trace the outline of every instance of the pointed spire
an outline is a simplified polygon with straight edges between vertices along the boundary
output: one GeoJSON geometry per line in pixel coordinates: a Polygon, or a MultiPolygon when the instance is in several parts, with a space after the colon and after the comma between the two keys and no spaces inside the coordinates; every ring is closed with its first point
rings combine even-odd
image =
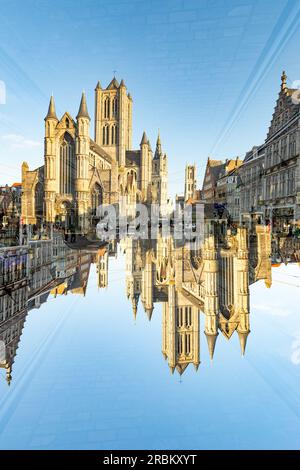
{"type": "Polygon", "coordinates": [[[199,363],[194,363],[194,367],[196,371],[198,371],[199,365],[199,363]]]}
{"type": "Polygon", "coordinates": [[[55,104],[53,95],[51,95],[48,111],[47,116],[46,114],[45,120],[50,119],[54,119],[58,120],[57,116],[56,115],[55,104]]]}
{"type": "Polygon", "coordinates": [[[116,89],[119,88],[120,85],[119,84],[115,77],[115,75],[109,84],[106,89],[108,90],[112,89],[116,89]]]}
{"type": "Polygon", "coordinates": [[[206,339],[207,337],[208,348],[211,361],[212,360],[213,360],[214,353],[216,341],[218,334],[218,333],[213,334],[207,333],[205,331],[206,339]]]}
{"type": "Polygon", "coordinates": [[[90,117],[88,113],[86,99],[85,92],[83,92],[82,95],[79,110],[76,119],[81,118],[88,118],[90,121],[90,117]]]}
{"type": "Polygon", "coordinates": [[[240,343],[241,353],[244,357],[245,353],[246,346],[247,340],[247,338],[250,332],[250,331],[243,332],[237,331],[238,333],[240,343]]]}
{"type": "Polygon", "coordinates": [[[102,90],[102,89],[100,81],[99,80],[96,86],[95,90],[102,90]]]}
{"type": "Polygon", "coordinates": [[[149,308],[146,308],[145,310],[149,321],[151,321],[153,311],[153,307],[149,308]]]}
{"type": "Polygon", "coordinates": [[[137,310],[139,298],[139,294],[138,296],[137,294],[132,297],[132,305],[134,320],[136,320],[137,314],[137,310]]]}
{"type": "Polygon", "coordinates": [[[182,376],[183,372],[185,371],[188,366],[188,363],[184,364],[177,364],[176,369],[180,376],[182,376]]]}
{"type": "Polygon", "coordinates": [[[169,366],[170,370],[173,376],[175,369],[175,367],[170,365],[169,366]]]}
{"type": "Polygon", "coordinates": [[[286,75],[285,71],[283,71],[281,77],[281,90],[283,90],[287,88],[286,83],[287,79],[287,75],[286,75]]]}
{"type": "Polygon", "coordinates": [[[135,305],[133,305],[133,311],[134,321],[136,321],[137,315],[137,306],[135,305]]]}
{"type": "Polygon", "coordinates": [[[160,132],[158,128],[157,146],[160,145],[161,145],[160,132]]]}
{"type": "Polygon", "coordinates": [[[140,145],[144,145],[146,144],[147,146],[148,140],[145,130],[143,133],[142,139],[140,145]]]}
{"type": "Polygon", "coordinates": [[[162,155],[162,149],[161,144],[160,133],[158,129],[158,135],[156,144],[156,148],[155,152],[154,159],[159,159],[162,155]]]}
{"type": "Polygon", "coordinates": [[[120,86],[118,87],[122,88],[120,87],[125,87],[126,88],[125,84],[123,79],[121,79],[120,86]]]}
{"type": "Polygon", "coordinates": [[[150,151],[152,152],[152,148],[149,140],[148,139],[147,143],[150,151]]]}
{"type": "Polygon", "coordinates": [[[11,367],[7,367],[6,372],[6,381],[8,385],[9,386],[10,386],[12,378],[11,371],[11,367]]]}

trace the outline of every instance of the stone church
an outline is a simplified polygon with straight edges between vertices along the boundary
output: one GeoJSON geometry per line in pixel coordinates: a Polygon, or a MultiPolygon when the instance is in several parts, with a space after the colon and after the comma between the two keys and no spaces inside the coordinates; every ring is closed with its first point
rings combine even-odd
{"type": "Polygon", "coordinates": [[[48,112],[45,118],[44,165],[32,171],[25,161],[22,166],[22,224],[36,224],[42,222],[58,223],[67,228],[76,226],[84,233],[88,232],[95,221],[97,207],[102,204],[118,203],[120,199],[128,205],[137,202],[158,202],[162,208],[167,206],[167,156],[163,153],[159,134],[154,155],[149,141],[144,131],[138,150],[132,150],[132,98],[125,85],[123,79],[119,84],[115,77],[104,90],[98,81],[95,91],[94,140],[90,136],[91,119],[87,107],[85,94],[82,95],[78,113],[75,119],[66,111],[59,120],[56,114],[54,99],[51,95],[48,112]]]}

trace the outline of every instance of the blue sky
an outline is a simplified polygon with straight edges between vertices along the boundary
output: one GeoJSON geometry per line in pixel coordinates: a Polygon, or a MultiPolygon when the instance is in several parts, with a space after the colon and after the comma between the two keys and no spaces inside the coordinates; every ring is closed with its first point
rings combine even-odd
{"type": "Polygon", "coordinates": [[[241,357],[237,334],[233,335],[229,342],[220,334],[218,338],[213,363],[209,358],[204,330],[204,316],[200,314],[200,353],[201,363],[197,372],[190,364],[180,381],[178,374],[171,374],[161,352],[161,304],[156,304],[150,323],[140,303],[135,324],[130,303],[125,294],[124,257],[110,260],[108,289],[97,289],[95,266],[91,270],[86,297],[71,294],[49,298],[46,304],[28,314],[13,368],[13,379],[9,389],[3,373],[0,369],[0,449],[20,448],[117,449],[299,449],[300,403],[299,393],[300,343],[299,314],[295,299],[299,285],[299,268],[296,264],[273,269],[273,286],[268,290],[262,281],[251,286],[250,305],[251,334],[248,339],[245,357],[241,357]],[[121,293],[116,299],[116,285],[121,293]]]}
{"type": "Polygon", "coordinates": [[[299,42],[300,5],[298,0],[147,0],[104,0],[32,1],[0,0],[1,18],[0,41],[0,104],[0,148],[0,184],[20,180],[20,164],[26,159],[33,168],[43,163],[43,119],[46,113],[50,94],[54,93],[58,114],[62,115],[65,110],[76,116],[82,89],[86,91],[90,113],[93,117],[94,87],[99,78],[104,87],[108,84],[115,69],[118,80],[123,78],[134,99],[134,147],[138,145],[144,128],[154,145],[158,127],[161,133],[163,145],[169,156],[170,190],[172,194],[183,190],[183,169],[187,161],[197,163],[200,182],[208,155],[218,158],[241,156],[254,145],[262,143],[265,137],[279,89],[281,71],[285,69],[289,78],[288,85],[300,79],[299,42]],[[7,91],[4,105],[3,82],[7,91]]]}

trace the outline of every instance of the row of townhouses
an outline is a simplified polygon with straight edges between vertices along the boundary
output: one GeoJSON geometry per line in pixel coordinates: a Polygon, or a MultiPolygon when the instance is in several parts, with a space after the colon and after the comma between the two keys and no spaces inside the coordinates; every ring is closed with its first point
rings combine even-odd
{"type": "MultiPolygon", "coordinates": [[[[201,193],[200,199],[215,204],[220,207],[224,207],[233,223],[246,223],[254,218],[271,226],[273,232],[299,232],[300,214],[300,90],[287,87],[287,75],[283,72],[281,79],[281,86],[269,129],[264,143],[259,146],[255,146],[247,152],[243,160],[238,157],[224,161],[208,158],[201,193]]],[[[196,190],[188,191],[188,188],[196,188],[196,168],[188,165],[186,169],[185,192],[185,200],[193,199],[200,200],[196,190]]]]}

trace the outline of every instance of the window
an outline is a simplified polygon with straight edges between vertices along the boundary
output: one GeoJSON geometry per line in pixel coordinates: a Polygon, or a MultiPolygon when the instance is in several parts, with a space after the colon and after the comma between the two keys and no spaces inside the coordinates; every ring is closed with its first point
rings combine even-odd
{"type": "Polygon", "coordinates": [[[116,98],[114,98],[112,105],[112,114],[114,118],[118,117],[118,99],[116,98]]]}
{"type": "Polygon", "coordinates": [[[73,141],[71,136],[67,133],[65,133],[62,141],[60,147],[60,194],[67,194],[72,193],[72,188],[75,174],[74,151],[73,141]]]}
{"type": "Polygon", "coordinates": [[[103,126],[102,133],[102,141],[103,145],[109,145],[109,127],[110,126],[107,125],[103,126]]]}
{"type": "Polygon", "coordinates": [[[182,307],[178,307],[180,308],[177,308],[177,327],[179,328],[183,326],[183,316],[182,307]]]}
{"type": "Polygon", "coordinates": [[[186,317],[186,326],[189,327],[190,327],[192,322],[191,317],[191,306],[185,308],[186,312],[185,311],[186,317]]]}
{"type": "Polygon", "coordinates": [[[118,127],[117,125],[113,125],[111,129],[111,144],[114,145],[118,144],[118,127]]]}
{"type": "Polygon", "coordinates": [[[104,118],[109,118],[110,116],[110,99],[107,97],[104,102],[104,118]]]}
{"type": "Polygon", "coordinates": [[[188,332],[185,336],[185,351],[186,355],[190,355],[191,353],[191,334],[189,333],[188,332]]]}
{"type": "Polygon", "coordinates": [[[97,215],[97,209],[102,203],[102,189],[100,185],[96,183],[93,190],[92,195],[92,213],[93,215],[97,215]]]}

